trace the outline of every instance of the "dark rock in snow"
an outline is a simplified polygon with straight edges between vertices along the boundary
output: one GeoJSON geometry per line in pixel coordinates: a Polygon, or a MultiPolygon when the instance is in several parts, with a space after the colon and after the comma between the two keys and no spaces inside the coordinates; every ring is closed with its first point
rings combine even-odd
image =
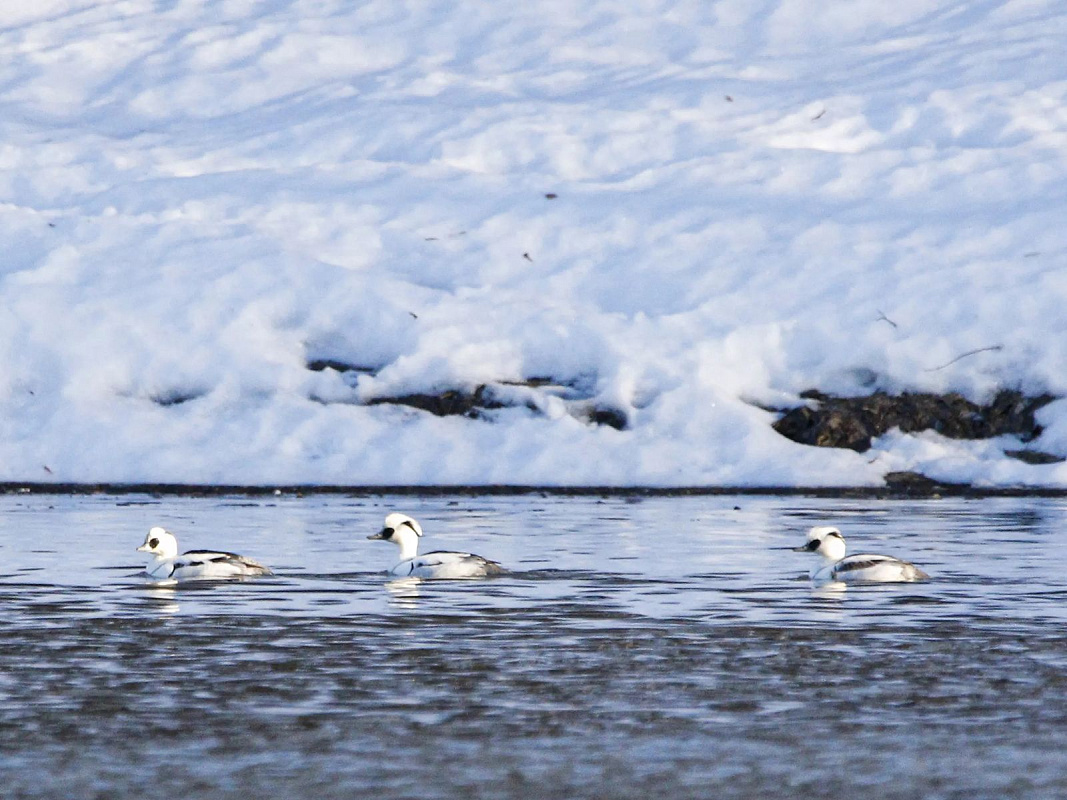
{"type": "Polygon", "coordinates": [[[492,398],[485,385],[481,385],[473,392],[458,390],[447,390],[437,394],[426,394],[420,393],[391,397],[380,397],[369,400],[367,405],[397,404],[427,411],[437,416],[446,416],[461,415],[471,417],[477,417],[480,410],[498,409],[506,406],[492,398]]]}
{"type": "Polygon", "coordinates": [[[1053,454],[1041,451],[1022,449],[1005,450],[1004,454],[1009,457],[1014,458],[1030,465],[1042,465],[1065,462],[1067,458],[1053,454]]]}
{"type": "Polygon", "coordinates": [[[151,401],[160,406],[167,407],[180,405],[199,398],[207,393],[203,390],[184,390],[176,388],[159,392],[150,397],[151,401]]]}
{"type": "Polygon", "coordinates": [[[589,416],[589,420],[595,424],[600,425],[606,425],[617,430],[622,430],[626,429],[628,422],[627,416],[621,411],[615,408],[601,407],[593,408],[589,416]]]}
{"type": "Polygon", "coordinates": [[[957,490],[965,485],[961,484],[939,482],[915,471],[898,471],[886,473],[885,478],[886,487],[896,494],[902,495],[929,496],[944,490],[957,490]]]}
{"type": "Polygon", "coordinates": [[[364,374],[376,374],[379,368],[373,367],[361,366],[334,359],[325,359],[314,359],[310,360],[305,364],[308,370],[319,372],[329,369],[339,372],[356,372],[364,374]]]}

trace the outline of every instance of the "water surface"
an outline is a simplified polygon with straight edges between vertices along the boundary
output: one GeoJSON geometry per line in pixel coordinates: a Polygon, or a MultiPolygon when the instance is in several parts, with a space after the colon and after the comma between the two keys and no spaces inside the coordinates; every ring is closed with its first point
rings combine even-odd
{"type": "Polygon", "coordinates": [[[187,498],[0,496],[0,768],[7,797],[129,797],[650,797],[870,796],[911,798],[1046,797],[1067,794],[1066,501],[1051,499],[889,501],[742,497],[367,497],[187,498]],[[931,583],[814,590],[805,578],[813,557],[773,548],[798,544],[812,524],[837,524],[854,551],[888,552],[912,560],[935,576],[931,583]],[[503,562],[513,574],[488,581],[389,582],[383,572],[395,560],[395,546],[367,540],[390,510],[405,510],[423,522],[425,549],[468,549],[503,562]],[[275,579],[162,587],[146,583],[135,548],[155,523],[175,531],[182,549],[212,547],[257,557],[277,570],[275,579]]]}

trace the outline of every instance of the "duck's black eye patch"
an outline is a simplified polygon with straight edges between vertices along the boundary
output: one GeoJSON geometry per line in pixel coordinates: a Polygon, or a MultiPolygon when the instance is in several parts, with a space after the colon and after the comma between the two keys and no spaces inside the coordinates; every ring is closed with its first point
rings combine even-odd
{"type": "Polygon", "coordinates": [[[154,548],[158,547],[159,543],[158,539],[153,538],[149,542],[149,547],[154,549],[154,548]]]}
{"type": "Polygon", "coordinates": [[[383,528],[382,535],[387,538],[392,537],[395,531],[393,528],[385,527],[387,528],[383,528]]]}
{"type": "Polygon", "coordinates": [[[815,551],[822,545],[822,541],[817,539],[813,539],[808,542],[805,549],[808,551],[815,551]]]}

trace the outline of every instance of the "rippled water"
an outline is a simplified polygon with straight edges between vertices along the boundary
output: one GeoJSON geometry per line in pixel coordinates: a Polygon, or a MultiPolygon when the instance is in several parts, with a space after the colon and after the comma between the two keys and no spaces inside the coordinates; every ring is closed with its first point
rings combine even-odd
{"type": "Polygon", "coordinates": [[[745,497],[627,498],[555,497],[189,498],[0,496],[0,769],[5,797],[651,797],[1051,797],[1067,793],[1067,501],[1044,499],[884,501],[745,497]],[[813,591],[806,578],[811,556],[772,548],[800,543],[808,525],[839,524],[854,551],[888,552],[913,560],[936,577],[931,583],[813,591]],[[393,509],[413,513],[424,524],[426,549],[469,549],[505,563],[514,573],[489,581],[388,583],[383,572],[396,559],[394,546],[365,539],[393,509]],[[144,582],[137,546],[154,523],[174,530],[183,548],[216,547],[258,557],[278,570],[274,579],[161,588],[144,582]]]}

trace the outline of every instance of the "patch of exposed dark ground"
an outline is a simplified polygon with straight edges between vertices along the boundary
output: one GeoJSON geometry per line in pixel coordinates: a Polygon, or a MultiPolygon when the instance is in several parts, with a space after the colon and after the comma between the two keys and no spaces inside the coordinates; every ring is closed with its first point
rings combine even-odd
{"type": "MultiPolygon", "coordinates": [[[[836,397],[813,389],[800,394],[809,404],[793,409],[775,409],[784,415],[772,425],[777,432],[798,443],[821,447],[847,448],[862,453],[871,447],[873,439],[895,428],[905,433],[932,431],[953,439],[982,439],[1011,435],[1025,445],[1040,436],[1042,428],[1035,418],[1036,411],[1058,398],[1050,394],[1028,396],[1016,390],[1001,390],[985,405],[975,403],[958,394],[906,393],[895,395],[880,392],[858,397],[836,397]]],[[[896,493],[915,495],[977,492],[971,487],[947,486],[918,473],[900,472],[886,475],[887,488],[896,493]]],[[[1032,465],[1058,463],[1067,460],[1064,456],[1026,447],[1004,450],[1005,455],[1032,465]]]]}
{"type": "MultiPolygon", "coordinates": [[[[629,426],[629,418],[624,410],[603,403],[594,398],[595,376],[582,375],[572,378],[531,377],[518,381],[503,381],[480,384],[473,387],[450,387],[431,392],[376,396],[361,402],[370,406],[401,406],[427,412],[437,416],[461,416],[471,419],[492,419],[492,412],[513,408],[520,408],[536,415],[542,415],[553,398],[559,400],[568,414],[588,424],[623,430],[629,426]]],[[[361,375],[376,375],[381,368],[348,363],[342,360],[321,358],[307,361],[308,370],[319,372],[326,370],[338,372],[350,384],[361,375]]],[[[318,402],[331,402],[315,397],[318,402]]]]}
{"type": "MultiPolygon", "coordinates": [[[[835,397],[813,389],[800,394],[812,404],[788,410],[773,426],[779,433],[796,442],[815,446],[845,448],[863,453],[871,447],[872,440],[896,427],[905,433],[931,430],[953,439],[982,439],[1014,434],[1024,443],[1035,439],[1043,432],[1035,417],[1035,412],[1057,398],[1049,394],[1029,396],[1014,390],[1001,390],[988,404],[980,405],[957,394],[906,393],[895,395],[879,392],[859,397],[835,397]]],[[[1054,461],[1063,461],[1062,457],[1050,456],[1054,461]]]]}

